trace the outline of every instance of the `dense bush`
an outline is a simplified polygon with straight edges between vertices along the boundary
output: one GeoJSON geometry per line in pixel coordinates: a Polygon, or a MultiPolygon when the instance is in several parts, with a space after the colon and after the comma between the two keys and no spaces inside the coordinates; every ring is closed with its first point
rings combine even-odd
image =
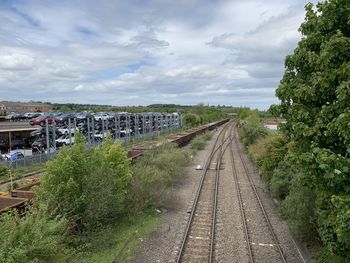
{"type": "Polygon", "coordinates": [[[185,126],[188,127],[193,127],[197,126],[201,124],[201,120],[199,116],[197,114],[191,113],[187,113],[183,115],[183,121],[185,126]]]}
{"type": "Polygon", "coordinates": [[[39,198],[48,204],[49,211],[54,215],[63,216],[72,223],[76,225],[78,229],[87,228],[94,226],[113,219],[125,211],[124,207],[131,175],[129,164],[126,153],[123,149],[118,141],[113,144],[110,136],[104,141],[102,147],[98,148],[87,149],[81,136],[78,135],[76,144],[73,147],[62,149],[54,160],[50,161],[47,166],[47,170],[42,179],[41,186],[39,190],[39,198]]]}
{"type": "Polygon", "coordinates": [[[134,206],[134,210],[138,212],[148,207],[157,206],[166,206],[169,198],[169,190],[173,182],[180,178],[184,175],[184,170],[190,159],[188,154],[185,150],[177,148],[174,144],[164,143],[163,145],[144,152],[144,156],[139,159],[133,167],[133,175],[131,189],[131,195],[134,206]]]}
{"type": "Polygon", "coordinates": [[[251,144],[248,148],[248,152],[255,163],[260,167],[261,173],[264,179],[269,183],[270,183],[273,173],[274,169],[277,168],[280,163],[284,158],[286,154],[288,149],[287,140],[282,134],[278,133],[272,133],[267,136],[261,138],[257,140],[255,144],[251,144]]]}
{"type": "MultiPolygon", "coordinates": [[[[185,111],[183,115],[183,119],[185,126],[190,127],[192,127],[216,121],[228,117],[225,107],[224,108],[218,107],[206,106],[203,104],[198,104],[198,105],[191,107],[187,110],[185,111]]],[[[237,110],[234,108],[228,108],[227,110],[232,111],[230,112],[237,110]]]]}
{"type": "Polygon", "coordinates": [[[281,211],[283,215],[288,221],[290,227],[292,231],[299,239],[307,241],[315,242],[316,230],[315,202],[315,196],[313,192],[308,188],[300,184],[297,179],[295,179],[292,187],[291,187],[289,195],[283,200],[282,204],[281,211]]]}
{"type": "Polygon", "coordinates": [[[267,135],[267,130],[263,126],[257,110],[250,110],[244,109],[239,112],[238,117],[239,121],[238,125],[239,129],[240,137],[242,141],[245,146],[248,146],[255,143],[257,140],[267,135]]]}
{"type": "Polygon", "coordinates": [[[65,240],[67,237],[67,222],[63,219],[54,218],[50,219],[46,212],[46,209],[29,208],[25,215],[19,215],[16,210],[11,211],[0,216],[0,262],[5,263],[50,262],[69,262],[68,258],[70,251],[64,244],[65,240]]]}

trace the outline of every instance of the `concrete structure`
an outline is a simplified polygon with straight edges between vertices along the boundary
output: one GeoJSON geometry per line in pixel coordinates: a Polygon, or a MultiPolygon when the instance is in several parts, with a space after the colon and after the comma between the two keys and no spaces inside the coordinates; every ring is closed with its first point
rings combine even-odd
{"type": "Polygon", "coordinates": [[[42,103],[31,103],[13,102],[4,101],[0,102],[0,111],[5,112],[5,114],[10,114],[11,112],[20,113],[22,114],[28,112],[49,112],[53,110],[51,105],[42,103]]]}

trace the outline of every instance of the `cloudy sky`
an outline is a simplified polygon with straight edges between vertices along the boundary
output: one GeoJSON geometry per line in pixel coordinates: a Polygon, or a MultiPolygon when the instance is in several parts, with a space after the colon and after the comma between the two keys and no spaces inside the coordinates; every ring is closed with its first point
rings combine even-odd
{"type": "Polygon", "coordinates": [[[103,0],[0,0],[0,100],[68,102],[120,105],[144,105],[158,103],[196,104],[200,102],[213,105],[249,106],[264,109],[276,101],[274,92],[284,71],[284,57],[292,52],[300,38],[298,28],[305,15],[304,7],[308,0],[103,0]]]}

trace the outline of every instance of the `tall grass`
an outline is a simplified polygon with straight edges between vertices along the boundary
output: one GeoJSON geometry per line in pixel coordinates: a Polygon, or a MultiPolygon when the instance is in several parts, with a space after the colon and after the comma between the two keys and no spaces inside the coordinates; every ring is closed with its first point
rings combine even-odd
{"type": "Polygon", "coordinates": [[[192,149],[197,150],[203,150],[205,147],[206,141],[210,139],[212,137],[211,133],[207,132],[206,132],[202,134],[197,136],[192,140],[191,145],[192,149]]]}
{"type": "Polygon", "coordinates": [[[184,169],[188,164],[190,159],[189,154],[186,150],[178,148],[174,145],[169,143],[165,143],[160,146],[144,152],[145,153],[132,168],[133,175],[130,192],[134,210],[135,212],[139,212],[150,207],[163,207],[169,205],[172,194],[171,189],[172,184],[184,176],[184,169]]]}

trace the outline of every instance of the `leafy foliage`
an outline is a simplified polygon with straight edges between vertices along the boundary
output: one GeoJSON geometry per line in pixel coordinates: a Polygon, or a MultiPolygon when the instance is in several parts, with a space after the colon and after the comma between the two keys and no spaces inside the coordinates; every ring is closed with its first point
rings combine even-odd
{"type": "Polygon", "coordinates": [[[67,224],[66,220],[56,218],[50,219],[46,213],[46,209],[39,209],[31,207],[25,215],[19,215],[16,210],[11,211],[0,216],[0,233],[0,262],[6,263],[45,262],[65,262],[71,251],[64,245],[65,239],[67,236],[67,224]]]}
{"type": "Polygon", "coordinates": [[[9,172],[9,169],[6,167],[0,164],[0,178],[3,177],[7,177],[9,172]]]}
{"type": "MultiPolygon", "coordinates": [[[[346,0],[330,0],[317,4],[316,8],[311,4],[307,4],[305,22],[301,25],[300,30],[303,36],[293,54],[287,57],[285,63],[286,70],[276,94],[282,103],[271,107],[271,112],[276,116],[286,118],[288,122],[281,127],[283,133],[296,145],[292,153],[295,160],[295,168],[300,175],[305,188],[315,196],[315,205],[314,212],[317,219],[317,229],[320,237],[331,253],[350,259],[350,236],[349,225],[350,212],[350,131],[349,127],[350,117],[350,2],[346,0]]],[[[299,206],[289,206],[290,211],[289,216],[297,214],[299,206]]],[[[289,195],[298,196],[297,192],[293,190],[289,195]]],[[[292,196],[285,199],[292,200],[292,196]]]]}
{"type": "Polygon", "coordinates": [[[245,146],[248,146],[256,142],[259,138],[263,137],[267,134],[267,130],[262,126],[262,123],[259,116],[259,112],[256,110],[242,109],[238,114],[239,124],[239,128],[240,136],[245,146]]]}
{"type": "Polygon", "coordinates": [[[77,142],[72,148],[68,148],[62,149],[56,158],[48,163],[46,174],[43,178],[39,192],[39,198],[47,202],[49,210],[54,215],[63,216],[78,227],[78,229],[89,227],[111,220],[123,212],[129,183],[131,179],[131,174],[126,153],[123,149],[118,141],[113,144],[110,136],[105,140],[101,148],[87,149],[82,139],[81,135],[78,135],[77,142]]]}

